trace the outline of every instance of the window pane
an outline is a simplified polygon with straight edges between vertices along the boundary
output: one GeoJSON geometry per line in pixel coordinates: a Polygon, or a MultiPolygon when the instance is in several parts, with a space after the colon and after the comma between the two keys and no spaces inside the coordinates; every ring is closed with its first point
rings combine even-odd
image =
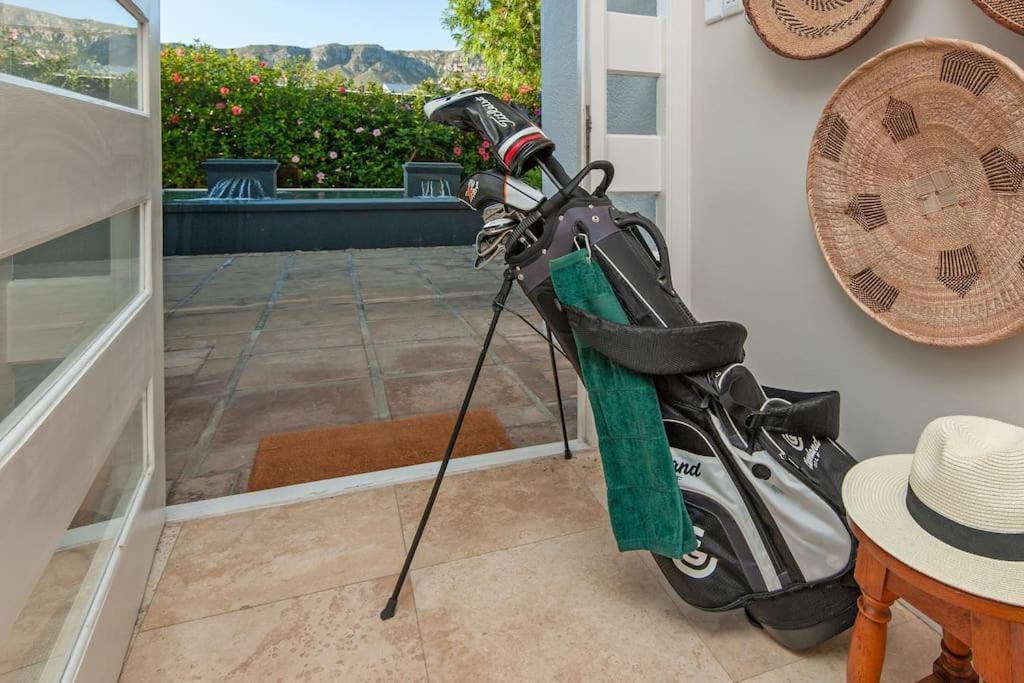
{"type": "Polygon", "coordinates": [[[96,477],[6,640],[0,642],[0,679],[7,680],[7,673],[16,681],[56,680],[65,668],[69,654],[82,627],[100,581],[106,570],[134,494],[146,469],[145,402],[144,398],[133,413],[96,477]]]}
{"type": "Polygon", "coordinates": [[[140,290],[140,209],[136,207],[125,212],[0,260],[0,426],[0,434],[5,433],[17,418],[17,414],[27,408],[56,375],[55,371],[101,330],[140,290]]]}
{"type": "Polygon", "coordinates": [[[657,16],[657,0],[607,0],[607,7],[608,11],[651,16],[657,16]]]}
{"type": "MultiPolygon", "coordinates": [[[[609,196],[617,209],[627,212],[635,212],[658,224],[658,213],[657,209],[658,193],[648,193],[610,192],[609,196]]],[[[641,232],[640,235],[652,253],[657,257],[658,251],[656,243],[650,238],[646,232],[641,232]]],[[[665,229],[659,225],[663,234],[665,229]]]]}
{"type": "Polygon", "coordinates": [[[657,135],[658,103],[658,78],[653,76],[641,76],[611,74],[607,75],[607,116],[608,134],[630,134],[657,135]]]}
{"type": "Polygon", "coordinates": [[[138,72],[139,23],[115,0],[22,0],[19,4],[0,2],[0,72],[51,85],[130,107],[139,107],[138,72]]]}

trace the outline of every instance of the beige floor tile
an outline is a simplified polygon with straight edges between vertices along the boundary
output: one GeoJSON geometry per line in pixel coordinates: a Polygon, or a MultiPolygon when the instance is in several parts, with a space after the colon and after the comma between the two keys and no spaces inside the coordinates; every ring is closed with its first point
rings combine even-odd
{"type": "Polygon", "coordinates": [[[139,612],[136,622],[136,631],[140,628],[154,596],[182,527],[181,523],[172,523],[165,526],[158,541],[139,612]]]}
{"type": "Polygon", "coordinates": [[[401,564],[404,548],[393,488],[385,488],[339,496],[334,498],[187,523],[181,531],[143,626],[144,630],[195,619],[390,574],[401,564]]]}
{"type": "MultiPolygon", "coordinates": [[[[422,567],[607,525],[607,516],[573,474],[570,464],[558,457],[544,459],[454,476],[445,480],[417,554],[414,567],[422,567]]],[[[398,502],[406,538],[412,538],[433,481],[423,481],[397,487],[398,502]]]]}
{"type": "Polygon", "coordinates": [[[389,577],[325,591],[141,633],[130,652],[121,679],[122,683],[151,683],[189,681],[426,681],[426,676],[415,614],[410,596],[406,595],[395,618],[383,623],[377,615],[394,579],[389,577]]]}
{"type": "MultiPolygon", "coordinates": [[[[939,653],[941,636],[918,619],[912,618],[902,623],[890,626],[887,644],[887,655],[881,683],[902,683],[917,681],[931,673],[932,663],[939,653]]],[[[749,683],[841,683],[846,680],[845,671],[851,631],[844,634],[807,653],[798,661],[749,679],[749,683]]]]}
{"type": "Polygon", "coordinates": [[[413,580],[428,671],[433,681],[492,680],[598,680],[729,681],[725,672],[633,554],[619,554],[607,529],[594,530],[415,571],[413,580]]]}
{"type": "Polygon", "coordinates": [[[575,472],[603,507],[607,508],[607,497],[606,488],[600,456],[597,450],[576,452],[571,462],[575,472]]]}

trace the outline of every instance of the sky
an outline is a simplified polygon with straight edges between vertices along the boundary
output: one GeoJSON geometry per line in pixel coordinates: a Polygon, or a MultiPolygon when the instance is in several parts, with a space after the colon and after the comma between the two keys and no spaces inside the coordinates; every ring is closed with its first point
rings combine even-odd
{"type": "MultiPolygon", "coordinates": [[[[161,0],[161,42],[191,42],[196,39],[220,48],[238,47],[249,44],[285,44],[305,47],[332,42],[348,44],[377,43],[388,49],[455,49],[454,44],[447,30],[439,23],[447,0],[161,0]]],[[[90,5],[115,4],[114,0],[87,0],[90,5]]],[[[68,4],[68,0],[39,0],[41,4],[68,4]]],[[[27,0],[20,0],[24,4],[35,4],[27,0]]],[[[78,4],[83,0],[74,0],[69,4],[78,4]]]]}

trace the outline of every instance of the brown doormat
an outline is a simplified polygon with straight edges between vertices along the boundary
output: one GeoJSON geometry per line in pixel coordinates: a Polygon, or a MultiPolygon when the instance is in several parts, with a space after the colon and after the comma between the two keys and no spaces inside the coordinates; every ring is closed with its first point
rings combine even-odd
{"type": "MultiPolygon", "coordinates": [[[[248,492],[418,464],[439,461],[445,451],[457,413],[444,413],[397,420],[367,423],[326,429],[272,435],[261,440],[248,483],[248,492]]],[[[467,412],[453,457],[460,457],[511,449],[513,445],[496,415],[490,409],[467,412]]]]}

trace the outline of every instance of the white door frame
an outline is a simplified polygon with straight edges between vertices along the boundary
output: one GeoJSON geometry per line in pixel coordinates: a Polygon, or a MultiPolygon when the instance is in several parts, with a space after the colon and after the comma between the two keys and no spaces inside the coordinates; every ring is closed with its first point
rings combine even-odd
{"type": "Polygon", "coordinates": [[[140,207],[139,274],[141,289],[113,318],[56,370],[39,396],[19,414],[18,421],[0,437],[0,585],[0,642],[4,639],[56,549],[74,544],[89,528],[67,528],[132,412],[143,402],[145,467],[142,479],[132,498],[105,570],[87,606],[85,624],[74,639],[68,666],[55,673],[65,680],[116,680],[129,642],[164,517],[162,254],[159,68],[159,0],[115,0],[140,22],[138,67],[140,96],[137,110],[0,73],[0,259],[18,253],[134,207],[140,207]]]}
{"type": "MultiPolygon", "coordinates": [[[[688,2],[658,0],[658,17],[607,11],[607,0],[578,0],[581,96],[580,127],[581,135],[580,146],[583,162],[606,158],[616,166],[612,192],[658,193],[657,216],[652,216],[664,233],[668,247],[675,289],[685,301],[691,294],[690,248],[691,184],[691,9],[688,2]],[[609,134],[607,120],[607,78],[608,74],[658,76],[657,135],[609,134]]],[[[579,400],[578,431],[591,444],[597,443],[591,410],[587,400],[579,400]]],[[[581,385],[580,396],[585,396],[581,385]]]]}

